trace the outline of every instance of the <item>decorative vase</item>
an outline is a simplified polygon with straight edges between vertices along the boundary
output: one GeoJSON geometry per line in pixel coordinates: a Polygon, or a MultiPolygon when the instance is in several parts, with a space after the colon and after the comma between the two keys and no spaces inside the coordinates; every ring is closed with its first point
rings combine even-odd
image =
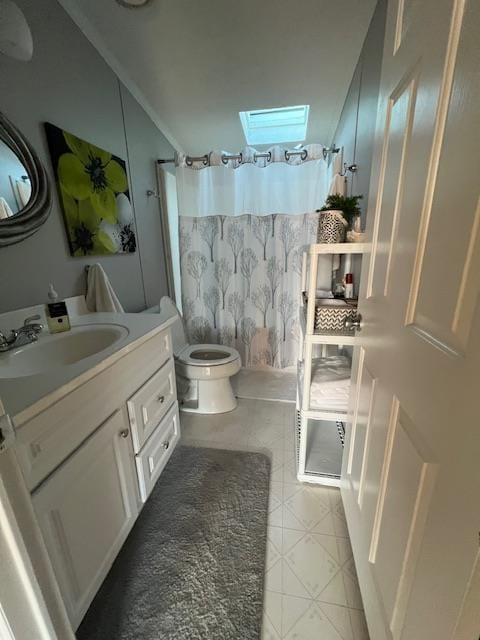
{"type": "Polygon", "coordinates": [[[344,219],[342,210],[330,210],[326,211],[321,211],[319,215],[319,221],[317,237],[317,243],[339,243],[345,241],[345,236],[348,225],[347,221],[344,219]]]}

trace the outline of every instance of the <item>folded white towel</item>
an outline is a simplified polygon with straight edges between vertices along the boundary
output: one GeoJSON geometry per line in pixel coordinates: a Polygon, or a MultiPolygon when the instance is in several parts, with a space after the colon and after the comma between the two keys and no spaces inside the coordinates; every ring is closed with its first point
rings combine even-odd
{"type": "Polygon", "coordinates": [[[316,289],[316,298],[332,298],[334,297],[332,292],[331,290],[323,289],[316,289]]]}
{"type": "Polygon", "coordinates": [[[344,356],[332,356],[324,358],[313,358],[312,363],[310,397],[310,409],[326,410],[346,411],[348,408],[350,385],[350,362],[348,358],[344,356]]]}
{"type": "Polygon", "coordinates": [[[13,215],[13,213],[8,203],[5,198],[1,197],[0,198],[0,219],[5,219],[13,215]]]}
{"type": "Polygon", "coordinates": [[[124,310],[113,289],[108,277],[100,264],[97,263],[90,266],[88,272],[86,302],[89,311],[94,312],[102,312],[123,313],[124,310]]]}

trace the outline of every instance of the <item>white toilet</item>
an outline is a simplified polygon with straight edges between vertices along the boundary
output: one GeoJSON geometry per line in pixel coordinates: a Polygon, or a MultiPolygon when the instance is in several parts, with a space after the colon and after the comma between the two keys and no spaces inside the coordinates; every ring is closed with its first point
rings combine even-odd
{"type": "Polygon", "coordinates": [[[176,317],[171,329],[177,379],[177,389],[181,410],[204,414],[213,414],[229,412],[236,408],[237,402],[231,386],[230,377],[236,374],[241,368],[241,359],[238,351],[230,347],[214,344],[205,344],[189,345],[186,340],[183,322],[178,310],[173,302],[169,297],[165,296],[160,301],[160,312],[163,317],[176,317]]]}

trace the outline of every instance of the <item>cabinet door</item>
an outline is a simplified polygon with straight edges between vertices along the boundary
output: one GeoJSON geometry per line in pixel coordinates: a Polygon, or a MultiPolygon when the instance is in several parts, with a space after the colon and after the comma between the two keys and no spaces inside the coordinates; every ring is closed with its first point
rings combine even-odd
{"type": "Polygon", "coordinates": [[[33,503],[60,588],[73,628],[77,627],[127,536],[138,513],[137,481],[134,466],[132,445],[125,413],[119,410],[105,422],[79,449],[35,491],[32,497],[33,503]]]}

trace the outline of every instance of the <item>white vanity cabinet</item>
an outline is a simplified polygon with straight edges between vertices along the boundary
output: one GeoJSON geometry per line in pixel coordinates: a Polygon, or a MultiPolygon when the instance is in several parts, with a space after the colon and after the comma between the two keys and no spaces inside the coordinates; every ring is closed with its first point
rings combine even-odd
{"type": "Polygon", "coordinates": [[[166,328],[149,337],[84,381],[80,381],[57,401],[52,403],[18,428],[15,446],[17,458],[32,496],[32,501],[72,627],[77,628],[106,575],[180,438],[180,428],[170,330],[166,328]]]}
{"type": "Polygon", "coordinates": [[[32,500],[72,626],[77,627],[126,538],[138,514],[137,484],[135,474],[135,468],[132,464],[133,450],[125,411],[119,410],[112,416],[32,494],[32,500]]]}

